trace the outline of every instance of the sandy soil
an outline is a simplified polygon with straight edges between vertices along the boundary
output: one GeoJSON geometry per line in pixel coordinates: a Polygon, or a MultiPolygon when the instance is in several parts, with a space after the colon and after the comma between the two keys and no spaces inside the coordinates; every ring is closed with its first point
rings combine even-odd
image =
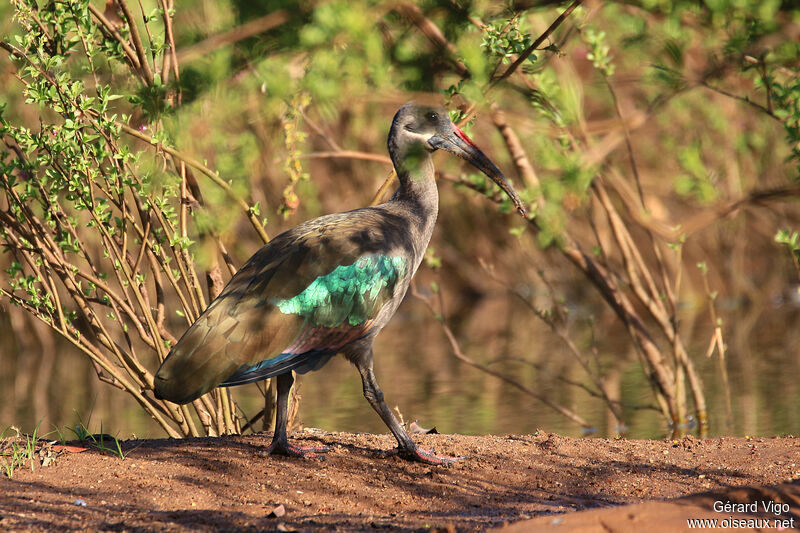
{"type": "MultiPolygon", "coordinates": [[[[320,460],[263,456],[269,434],[196,439],[128,441],[123,444],[124,460],[85,443],[42,445],[35,468],[18,468],[10,479],[0,472],[0,531],[229,531],[386,530],[466,531],[511,525],[512,530],[623,531],[646,528],[662,531],[686,529],[685,518],[740,516],[734,512],[713,512],[716,499],[744,503],[775,502],[774,511],[759,516],[792,520],[800,525],[800,480],[800,447],[800,439],[793,437],[746,439],[742,438],[686,439],[675,441],[576,439],[551,434],[495,436],[417,435],[417,441],[440,454],[467,456],[452,467],[432,467],[378,454],[394,445],[390,435],[343,434],[307,429],[295,435],[298,445],[329,445],[333,449],[320,460]],[[706,494],[670,503],[655,502],[700,493],[706,494]]],[[[7,452],[11,441],[0,443],[7,452]]]]}

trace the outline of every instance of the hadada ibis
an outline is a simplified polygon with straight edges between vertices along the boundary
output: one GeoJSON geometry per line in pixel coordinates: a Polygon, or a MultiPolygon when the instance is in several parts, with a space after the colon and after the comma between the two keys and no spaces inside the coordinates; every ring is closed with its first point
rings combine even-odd
{"type": "Polygon", "coordinates": [[[457,460],[419,449],[387,406],[373,371],[373,341],[397,310],[426,251],[437,218],[438,198],[432,155],[439,148],[462,157],[497,183],[524,215],[522,202],[500,171],[448,117],[446,110],[409,103],[401,107],[394,117],[388,137],[388,148],[400,185],[390,200],[383,204],[315,218],[277,236],[254,254],[242,267],[172,349],[155,376],[155,396],[180,404],[191,402],[217,386],[227,387],[277,377],[276,426],[269,453],[301,457],[327,450],[290,445],[287,435],[287,404],[295,372],[302,374],[322,367],[332,356],[342,353],[360,372],[365,397],[389,428],[398,442],[397,454],[405,458],[431,464],[445,464],[457,460]]]}

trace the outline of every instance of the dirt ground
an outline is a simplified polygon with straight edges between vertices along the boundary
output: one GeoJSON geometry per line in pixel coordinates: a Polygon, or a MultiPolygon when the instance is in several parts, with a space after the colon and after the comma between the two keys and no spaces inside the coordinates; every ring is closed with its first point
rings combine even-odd
{"type": "Polygon", "coordinates": [[[331,451],[318,460],[263,456],[270,437],[266,434],[215,438],[130,441],[123,443],[124,460],[85,443],[45,444],[37,455],[37,467],[18,468],[10,479],[0,472],[0,531],[262,531],[371,530],[466,531],[511,525],[513,531],[627,531],[647,527],[654,531],[686,530],[686,519],[743,517],[742,508],[713,512],[715,500],[758,505],[759,516],[793,521],[794,528],[800,524],[800,438],[688,438],[678,441],[575,439],[552,434],[493,436],[417,435],[415,440],[441,454],[467,456],[451,467],[432,467],[378,454],[395,445],[390,435],[345,434],[306,429],[294,435],[297,445],[331,445],[331,451]],[[667,504],[660,501],[705,493],[667,504]]]}

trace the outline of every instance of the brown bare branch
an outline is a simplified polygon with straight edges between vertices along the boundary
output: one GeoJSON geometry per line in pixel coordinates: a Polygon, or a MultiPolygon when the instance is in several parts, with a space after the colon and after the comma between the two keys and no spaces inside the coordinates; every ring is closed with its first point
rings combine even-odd
{"type": "Polygon", "coordinates": [[[430,42],[440,50],[445,52],[450,58],[457,74],[463,78],[470,78],[470,72],[464,63],[459,59],[457,50],[453,44],[449,42],[435,23],[425,16],[421,9],[413,4],[404,2],[395,5],[394,10],[406,17],[421,31],[430,42]]]}
{"type": "Polygon", "coordinates": [[[257,18],[230,30],[207,38],[189,47],[181,49],[177,54],[177,61],[183,63],[192,61],[198,58],[203,57],[221,47],[233,44],[250,37],[263,33],[281,25],[289,20],[289,13],[284,10],[279,10],[257,18]]]}
{"type": "MultiPolygon", "coordinates": [[[[573,421],[585,428],[592,428],[590,424],[576,413],[562,405],[558,404],[515,379],[507,375],[495,370],[484,364],[477,362],[465,354],[462,350],[455,336],[450,328],[444,320],[440,319],[439,321],[446,336],[457,359],[481,371],[499,379],[509,384],[541,402],[573,421]]],[[[432,304],[429,297],[422,296],[416,289],[416,285],[412,284],[411,291],[414,296],[423,301],[434,316],[439,316],[440,314],[432,304]]]]}

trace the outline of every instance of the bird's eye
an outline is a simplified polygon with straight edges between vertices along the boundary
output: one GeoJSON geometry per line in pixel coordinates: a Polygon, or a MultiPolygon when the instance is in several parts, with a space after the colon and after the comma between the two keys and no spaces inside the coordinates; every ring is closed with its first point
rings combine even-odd
{"type": "Polygon", "coordinates": [[[438,119],[438,114],[434,112],[429,112],[426,116],[427,119],[431,122],[436,122],[438,119]]]}

